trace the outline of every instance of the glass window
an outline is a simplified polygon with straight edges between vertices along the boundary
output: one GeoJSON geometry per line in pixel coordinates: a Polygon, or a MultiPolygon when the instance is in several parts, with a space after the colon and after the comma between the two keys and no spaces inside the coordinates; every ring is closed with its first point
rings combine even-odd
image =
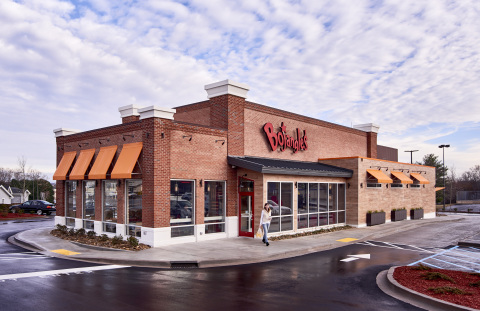
{"type": "Polygon", "coordinates": [[[180,180],[171,180],[170,211],[171,237],[194,235],[194,181],[180,180]]]}
{"type": "Polygon", "coordinates": [[[127,205],[126,220],[127,228],[127,235],[141,237],[142,215],[142,180],[129,180],[126,183],[127,200],[126,198],[127,205]]]}
{"type": "Polygon", "coordinates": [[[293,200],[293,183],[289,183],[269,182],[267,188],[267,202],[269,203],[272,210],[272,220],[269,232],[273,232],[293,230],[293,218],[292,214],[293,200]]]}
{"type": "Polygon", "coordinates": [[[328,184],[324,183],[321,183],[319,189],[319,193],[320,199],[319,197],[320,202],[319,207],[320,212],[327,212],[328,210],[328,194],[327,190],[328,188],[328,184]]]}
{"type": "Polygon", "coordinates": [[[66,182],[67,187],[66,196],[66,209],[67,225],[70,226],[74,226],[75,222],[74,218],[76,217],[76,188],[77,182],[75,181],[70,181],[66,182]]]}
{"type": "Polygon", "coordinates": [[[308,199],[308,184],[306,183],[298,183],[298,197],[297,202],[298,214],[304,214],[308,213],[308,209],[307,205],[308,199]]]}
{"type": "Polygon", "coordinates": [[[309,186],[309,213],[314,213],[318,212],[318,204],[319,202],[318,197],[319,199],[318,190],[318,184],[316,183],[310,183],[309,186]]]}
{"type": "Polygon", "coordinates": [[[107,232],[116,233],[117,213],[117,181],[113,180],[103,180],[103,198],[102,202],[103,206],[102,205],[103,223],[103,231],[107,232]]]}
{"type": "Polygon", "coordinates": [[[329,211],[336,211],[337,209],[337,184],[329,184],[329,211]]]}
{"type": "Polygon", "coordinates": [[[253,192],[254,182],[250,180],[245,180],[247,179],[240,178],[240,181],[239,192],[253,192]]]}
{"type": "Polygon", "coordinates": [[[83,210],[84,228],[90,230],[94,230],[94,224],[93,220],[95,219],[95,181],[83,181],[83,210]]]}
{"type": "MultiPolygon", "coordinates": [[[[341,211],[345,210],[346,209],[345,202],[345,194],[346,196],[345,188],[345,184],[343,183],[339,184],[338,185],[338,210],[341,211]]],[[[339,219],[340,221],[340,216],[339,219]]],[[[344,222],[343,220],[342,222],[344,222]]]]}
{"type": "Polygon", "coordinates": [[[208,233],[223,232],[225,231],[225,181],[206,181],[204,185],[205,192],[204,211],[205,233],[208,234],[208,233]]]}

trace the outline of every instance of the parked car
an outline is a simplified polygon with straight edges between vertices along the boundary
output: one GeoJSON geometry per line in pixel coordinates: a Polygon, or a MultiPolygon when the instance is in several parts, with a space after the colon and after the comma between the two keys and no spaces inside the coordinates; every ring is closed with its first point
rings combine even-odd
{"type": "Polygon", "coordinates": [[[10,208],[10,212],[15,213],[19,211],[21,209],[25,212],[34,212],[40,215],[45,214],[50,215],[51,213],[56,211],[55,205],[54,204],[47,201],[41,200],[30,200],[23,203],[23,204],[12,206],[10,208]]]}
{"type": "Polygon", "coordinates": [[[175,201],[171,200],[171,217],[176,218],[191,218],[192,216],[192,205],[189,201],[179,200],[175,201]]]}
{"type": "MultiPolygon", "coordinates": [[[[271,200],[267,200],[267,202],[270,206],[272,212],[272,216],[276,216],[280,215],[280,208],[278,205],[278,204],[271,200]]],[[[285,206],[281,206],[281,214],[284,215],[291,215],[292,213],[292,212],[291,208],[285,206]]]]}
{"type": "Polygon", "coordinates": [[[181,197],[182,199],[190,201],[192,200],[192,196],[193,197],[191,192],[185,192],[181,197]]]}

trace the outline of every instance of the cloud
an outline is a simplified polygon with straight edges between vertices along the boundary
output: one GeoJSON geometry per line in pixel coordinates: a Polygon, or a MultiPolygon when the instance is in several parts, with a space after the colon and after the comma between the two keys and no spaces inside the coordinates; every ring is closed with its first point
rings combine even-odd
{"type": "MultiPolygon", "coordinates": [[[[412,142],[412,136],[426,146],[430,140],[453,131],[461,132],[466,123],[476,123],[480,118],[480,106],[476,102],[479,97],[480,5],[478,1],[323,1],[227,1],[223,0],[207,1],[109,1],[5,0],[0,3],[0,72],[2,118],[6,112],[13,116],[1,125],[3,130],[23,128],[38,133],[34,120],[41,120],[43,136],[35,138],[53,150],[54,144],[52,129],[60,126],[85,130],[119,123],[117,107],[130,104],[155,105],[172,107],[206,99],[203,85],[227,78],[250,84],[249,100],[345,125],[373,122],[381,125],[381,134],[393,147],[406,146],[412,142]]],[[[3,163],[15,163],[17,155],[28,154],[26,146],[14,144],[13,156],[1,158],[3,163]]]]}

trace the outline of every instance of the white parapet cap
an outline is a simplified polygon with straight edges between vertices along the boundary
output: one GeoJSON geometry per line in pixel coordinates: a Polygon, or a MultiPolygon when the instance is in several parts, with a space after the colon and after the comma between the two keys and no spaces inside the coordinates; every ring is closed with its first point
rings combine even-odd
{"type": "Polygon", "coordinates": [[[59,128],[58,129],[54,129],[53,131],[55,135],[55,137],[59,137],[66,136],[73,134],[79,133],[81,131],[79,130],[71,129],[59,128]]]}
{"type": "Polygon", "coordinates": [[[132,105],[123,106],[118,108],[119,113],[120,111],[121,117],[122,118],[132,116],[138,116],[140,115],[138,111],[139,108],[141,108],[140,106],[132,104],[132,105]]]}
{"type": "Polygon", "coordinates": [[[207,92],[209,99],[215,97],[227,94],[234,95],[239,97],[246,98],[249,87],[248,85],[241,83],[235,82],[231,80],[227,79],[222,81],[206,85],[205,84],[205,89],[207,92]]]}
{"type": "Polygon", "coordinates": [[[138,109],[138,111],[140,115],[140,120],[148,118],[160,118],[173,120],[176,109],[166,108],[154,106],[148,106],[150,107],[146,107],[138,109]]]}
{"type": "Polygon", "coordinates": [[[367,132],[371,132],[378,133],[380,126],[376,124],[372,123],[369,123],[365,124],[353,125],[353,128],[367,132]]]}

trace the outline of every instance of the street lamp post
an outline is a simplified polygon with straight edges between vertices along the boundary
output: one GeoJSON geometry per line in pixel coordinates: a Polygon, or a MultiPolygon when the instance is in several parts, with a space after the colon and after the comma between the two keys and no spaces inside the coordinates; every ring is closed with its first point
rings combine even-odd
{"type": "Polygon", "coordinates": [[[441,148],[442,148],[443,152],[443,173],[442,171],[443,177],[444,188],[443,191],[443,210],[445,210],[445,190],[446,186],[445,179],[445,169],[444,152],[445,148],[449,148],[451,146],[449,145],[445,145],[443,144],[438,147],[441,148]]]}
{"type": "Polygon", "coordinates": [[[420,150],[409,150],[404,152],[410,152],[411,156],[411,164],[413,164],[413,152],[416,152],[420,150]]]}

